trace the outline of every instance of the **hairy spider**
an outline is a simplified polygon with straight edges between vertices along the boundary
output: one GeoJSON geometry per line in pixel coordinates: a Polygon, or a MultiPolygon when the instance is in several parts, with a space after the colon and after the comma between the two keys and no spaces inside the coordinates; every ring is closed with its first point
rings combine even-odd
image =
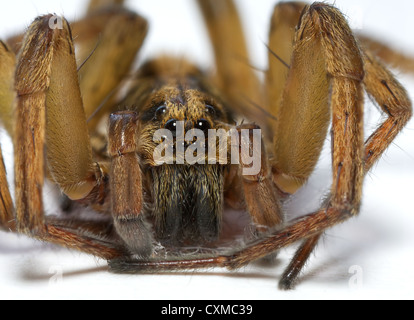
{"type": "Polygon", "coordinates": [[[18,36],[0,44],[0,91],[1,119],[14,141],[16,195],[13,205],[6,180],[4,166],[0,166],[0,227],[108,259],[111,271],[127,273],[152,272],[213,267],[239,268],[253,261],[270,256],[285,246],[301,241],[301,245],[280,281],[280,288],[290,289],[324,231],[358,214],[360,208],[363,179],[411,117],[411,103],[404,89],[371,51],[381,49],[384,59],[391,61],[396,57],[387,48],[370,39],[354,36],[341,13],[330,5],[319,3],[308,5],[296,2],[281,3],[275,6],[269,38],[269,65],[264,81],[260,81],[253,69],[246,63],[248,56],[239,16],[232,0],[198,0],[214,48],[217,70],[212,76],[180,58],[163,57],[145,62],[131,79],[128,74],[147,33],[147,24],[144,18],[124,8],[121,1],[91,1],[86,18],[70,25],[66,20],[50,15],[37,17],[24,36],[18,36]],[[285,221],[281,203],[304,185],[314,170],[327,135],[331,123],[332,184],[329,196],[318,211],[292,221],[285,221]],[[70,213],[63,217],[44,215],[42,192],[45,177],[57,185],[71,205],[89,206],[105,218],[97,220],[73,217],[70,213]],[[374,133],[364,142],[363,103],[364,90],[375,100],[387,117],[374,133]],[[226,207],[247,211],[248,218],[233,225],[233,230],[225,230],[223,221],[228,220],[226,207]],[[208,136],[212,129],[230,133],[224,143],[208,136]],[[173,150],[174,154],[160,163],[155,151],[164,143],[164,153],[173,150]],[[259,162],[259,170],[252,173],[250,164],[245,161],[252,153],[259,162]],[[203,151],[208,146],[217,147],[212,154],[222,156],[213,162],[203,151]],[[203,141],[182,138],[189,132],[204,134],[203,141]],[[200,161],[196,163],[178,157],[179,149],[200,161]],[[231,242],[244,243],[241,248],[225,249],[231,242]],[[259,147],[253,133],[261,130],[259,147]],[[101,130],[103,118],[108,124],[105,134],[101,130]],[[75,46],[71,35],[76,34],[75,46]]]}

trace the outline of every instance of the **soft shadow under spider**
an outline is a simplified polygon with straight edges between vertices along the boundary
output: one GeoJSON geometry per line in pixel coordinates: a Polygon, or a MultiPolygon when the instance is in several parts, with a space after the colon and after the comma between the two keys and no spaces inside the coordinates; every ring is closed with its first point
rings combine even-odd
{"type": "MultiPolygon", "coordinates": [[[[172,276],[201,276],[206,277],[217,276],[231,278],[238,278],[261,279],[273,279],[274,275],[264,274],[258,271],[252,272],[214,272],[188,271],[186,272],[173,272],[169,273],[147,274],[141,274],[133,275],[133,277],[146,277],[161,276],[165,277],[172,276]]],[[[20,279],[30,282],[33,281],[49,281],[54,274],[48,273],[37,273],[24,268],[20,274],[20,279]]],[[[74,271],[68,272],[64,272],[63,275],[64,278],[73,278],[90,274],[101,272],[108,272],[108,266],[103,266],[101,267],[97,267],[81,269],[74,271]]],[[[122,277],[126,276],[131,277],[131,275],[117,274],[117,276],[122,277]]]]}
{"type": "MultiPolygon", "coordinates": [[[[260,270],[264,268],[268,269],[273,268],[277,271],[277,267],[281,265],[280,259],[271,258],[273,259],[263,259],[253,263],[249,266],[256,270],[246,271],[247,267],[237,271],[230,271],[226,272],[223,268],[223,271],[218,270],[216,271],[202,270],[171,272],[167,273],[155,273],[153,274],[145,273],[133,275],[133,277],[154,276],[210,276],[217,276],[231,278],[267,279],[273,279],[276,275],[262,273],[260,270]]],[[[54,274],[48,272],[32,271],[37,269],[33,267],[33,260],[29,269],[26,265],[22,269],[18,277],[22,280],[30,282],[31,281],[49,281],[54,274]]],[[[105,266],[99,266],[87,268],[84,268],[68,272],[63,272],[63,278],[74,278],[100,272],[106,272],[109,276],[109,268],[106,264],[105,266]]],[[[128,274],[117,274],[116,276],[123,277],[125,276],[132,277],[128,274]]]]}
{"type": "MultiPolygon", "coordinates": [[[[53,273],[44,272],[39,272],[33,271],[27,267],[23,267],[19,275],[19,277],[21,280],[29,282],[34,281],[38,282],[45,281],[49,281],[53,277],[53,273]]],[[[100,272],[108,272],[108,266],[95,266],[97,267],[85,268],[68,272],[63,272],[62,276],[65,278],[72,278],[100,272]]]]}

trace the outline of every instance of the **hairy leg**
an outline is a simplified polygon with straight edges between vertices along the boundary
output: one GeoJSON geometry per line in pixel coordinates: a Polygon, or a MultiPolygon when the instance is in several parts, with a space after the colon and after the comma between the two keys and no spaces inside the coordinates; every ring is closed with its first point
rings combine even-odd
{"type": "Polygon", "coordinates": [[[252,108],[252,104],[263,107],[265,105],[264,92],[261,87],[259,80],[249,62],[250,57],[248,52],[242,25],[235,3],[231,0],[199,0],[197,1],[203,15],[205,23],[207,27],[214,50],[217,76],[217,85],[228,99],[237,112],[249,117],[249,119],[260,122],[263,117],[258,117],[258,112],[252,108]]]}
{"type": "Polygon", "coordinates": [[[299,2],[282,2],[275,5],[271,20],[271,25],[269,33],[268,53],[268,70],[266,74],[266,89],[268,97],[268,103],[267,105],[269,113],[273,116],[268,118],[270,128],[276,128],[279,121],[279,116],[280,112],[282,95],[284,90],[291,65],[291,59],[293,51],[293,42],[295,34],[295,30],[303,10],[306,4],[299,2]]]}
{"type": "Polygon", "coordinates": [[[381,59],[390,66],[399,68],[401,71],[405,72],[414,73],[414,57],[408,55],[372,38],[362,35],[358,35],[358,39],[363,49],[370,52],[377,57],[381,59]]]}
{"type": "Polygon", "coordinates": [[[77,48],[77,54],[79,69],[80,87],[83,99],[85,112],[91,134],[95,129],[102,117],[115,102],[119,86],[127,77],[130,72],[138,52],[144,42],[148,29],[147,21],[135,13],[127,10],[119,5],[114,5],[93,11],[83,19],[73,24],[73,34],[77,48]]]}
{"type": "Polygon", "coordinates": [[[15,97],[14,84],[14,73],[16,62],[16,58],[14,53],[8,45],[4,42],[0,40],[0,118],[5,128],[10,136],[13,136],[13,113],[15,97]]]}
{"type": "MultiPolygon", "coordinates": [[[[0,118],[4,127],[10,136],[13,136],[13,116],[12,118],[15,95],[14,84],[15,56],[7,44],[1,41],[0,42],[0,118]]],[[[6,176],[6,171],[1,150],[0,151],[0,229],[9,230],[14,230],[15,226],[14,217],[14,208],[11,197],[6,176]]]]}
{"type": "Polygon", "coordinates": [[[112,114],[110,118],[109,141],[109,153],[112,158],[111,171],[111,182],[112,214],[117,232],[127,245],[130,252],[146,259],[151,255],[153,248],[152,230],[143,217],[143,197],[142,174],[139,159],[137,154],[138,146],[138,118],[136,112],[129,112],[125,111],[112,114]]]}
{"type": "MultiPolygon", "coordinates": [[[[85,115],[83,110],[73,46],[69,25],[64,20],[63,29],[50,29],[48,23],[51,15],[36,18],[27,32],[17,64],[15,86],[17,95],[16,118],[17,123],[14,140],[15,152],[16,212],[17,230],[38,239],[48,241],[106,258],[120,256],[124,253],[121,245],[104,240],[108,235],[103,231],[96,235],[69,227],[77,222],[71,221],[56,221],[44,215],[42,193],[44,179],[46,172],[44,164],[48,164],[48,173],[59,186],[63,192],[73,199],[81,199],[88,196],[96,189],[101,189],[101,185],[106,183],[99,165],[93,163],[85,115]]],[[[96,226],[88,229],[103,229],[96,226]]],[[[90,225],[96,224],[90,221],[90,225]]]]}
{"type": "Polygon", "coordinates": [[[99,10],[103,8],[117,6],[123,6],[125,2],[125,0],[90,0],[89,2],[88,9],[88,13],[90,13],[99,10]]]}

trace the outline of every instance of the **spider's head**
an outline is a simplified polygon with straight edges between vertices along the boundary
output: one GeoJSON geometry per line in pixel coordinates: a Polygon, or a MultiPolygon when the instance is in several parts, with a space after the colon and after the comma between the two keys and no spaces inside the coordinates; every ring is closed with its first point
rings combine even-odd
{"type": "MultiPolygon", "coordinates": [[[[184,148],[183,152],[195,142],[207,144],[207,140],[210,130],[217,130],[223,128],[223,124],[228,123],[231,118],[222,101],[218,97],[220,96],[207,82],[202,72],[192,65],[181,60],[162,59],[149,62],[141,68],[139,85],[133,88],[134,94],[128,94],[135,97],[130,105],[135,105],[138,110],[141,124],[141,141],[143,146],[141,156],[144,161],[152,166],[157,166],[157,161],[153,159],[154,151],[162,142],[168,140],[173,150],[184,148]]],[[[174,154],[174,162],[177,160],[174,154]]]]}

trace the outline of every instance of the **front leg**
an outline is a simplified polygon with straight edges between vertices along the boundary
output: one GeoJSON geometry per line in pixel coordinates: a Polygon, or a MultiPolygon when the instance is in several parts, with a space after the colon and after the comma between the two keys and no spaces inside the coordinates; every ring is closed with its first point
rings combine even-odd
{"type": "Polygon", "coordinates": [[[44,230],[43,207],[41,198],[45,172],[45,164],[47,159],[50,174],[65,194],[75,200],[84,198],[90,193],[97,183],[88,132],[78,82],[74,51],[68,23],[63,30],[49,28],[48,23],[51,16],[45,16],[36,20],[29,29],[17,64],[15,85],[17,96],[15,139],[15,168],[16,190],[16,207],[19,230],[44,230]],[[46,154],[43,152],[47,144],[46,154]]]}
{"type": "Polygon", "coordinates": [[[269,163],[269,157],[262,139],[262,130],[257,125],[242,125],[237,127],[240,156],[240,161],[238,173],[238,177],[241,182],[246,206],[249,213],[256,228],[260,234],[265,234],[274,228],[283,225],[284,219],[282,209],[279,202],[280,194],[278,194],[272,179],[272,169],[269,163]]]}
{"type": "Polygon", "coordinates": [[[143,198],[143,176],[141,171],[140,162],[137,152],[139,143],[138,132],[138,117],[135,112],[126,111],[114,113],[110,116],[109,135],[109,143],[108,150],[112,159],[111,166],[111,192],[112,214],[116,230],[127,246],[130,252],[143,258],[147,258],[152,254],[153,248],[153,240],[151,227],[146,223],[143,212],[144,205],[143,198]]]}
{"type": "Polygon", "coordinates": [[[49,29],[49,21],[52,16],[48,15],[36,19],[27,32],[17,64],[15,83],[17,97],[15,134],[14,138],[16,198],[16,219],[18,231],[42,240],[48,241],[106,258],[124,255],[122,245],[115,242],[111,243],[106,237],[110,232],[110,225],[102,225],[96,222],[84,223],[84,228],[75,221],[61,221],[45,216],[43,209],[42,192],[47,163],[48,173],[66,195],[75,200],[87,198],[97,190],[103,190],[107,180],[101,166],[92,162],[92,153],[88,135],[88,131],[79,88],[76,63],[69,24],[64,20],[63,29],[49,29]]]}

